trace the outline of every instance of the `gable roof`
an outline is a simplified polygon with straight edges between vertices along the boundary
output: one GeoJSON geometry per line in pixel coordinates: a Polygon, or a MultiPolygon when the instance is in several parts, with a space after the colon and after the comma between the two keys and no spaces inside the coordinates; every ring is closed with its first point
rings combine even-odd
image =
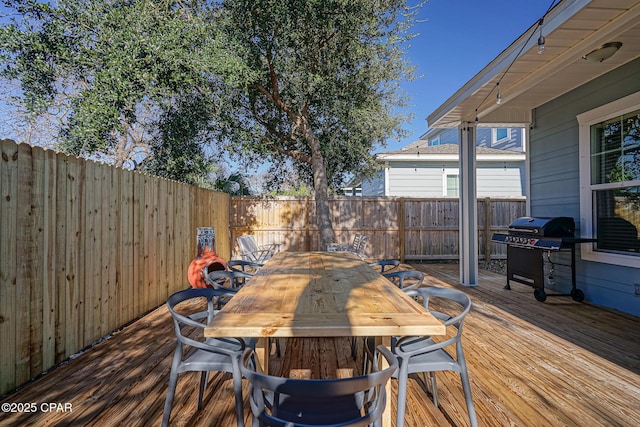
{"type": "Polygon", "coordinates": [[[532,110],[541,105],[639,57],[640,49],[640,0],[563,0],[545,16],[541,27],[546,49],[542,55],[537,54],[538,22],[531,27],[474,77],[427,117],[428,127],[433,128],[444,128],[455,127],[464,122],[473,122],[478,118],[478,127],[502,127],[525,126],[532,123],[532,110]],[[583,59],[585,55],[602,45],[613,41],[621,42],[622,46],[612,57],[602,62],[590,62],[583,59]],[[498,82],[502,99],[501,105],[495,103],[498,82]]]}

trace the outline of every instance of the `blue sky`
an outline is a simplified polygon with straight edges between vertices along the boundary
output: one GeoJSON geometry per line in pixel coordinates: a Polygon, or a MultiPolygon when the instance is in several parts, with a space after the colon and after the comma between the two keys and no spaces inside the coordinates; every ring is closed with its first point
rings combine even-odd
{"type": "MultiPolygon", "coordinates": [[[[421,9],[414,30],[419,36],[414,39],[408,53],[408,60],[417,67],[417,74],[422,76],[415,81],[403,84],[403,89],[412,96],[410,112],[414,115],[412,122],[404,126],[409,132],[409,136],[399,141],[388,141],[387,147],[378,151],[396,150],[416,140],[427,130],[426,117],[431,113],[541,18],[552,4],[552,0],[429,0],[421,9]]],[[[413,0],[408,3],[418,3],[413,0]]]]}

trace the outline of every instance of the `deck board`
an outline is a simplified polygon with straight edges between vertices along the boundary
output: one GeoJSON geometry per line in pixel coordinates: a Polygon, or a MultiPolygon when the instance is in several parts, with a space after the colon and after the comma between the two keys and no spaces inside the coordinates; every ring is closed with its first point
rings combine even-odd
{"type": "MultiPolygon", "coordinates": [[[[414,264],[415,268],[426,272],[428,286],[455,287],[469,293],[474,305],[466,323],[463,338],[479,424],[483,426],[557,426],[562,425],[607,426],[635,426],[640,418],[640,318],[585,303],[577,303],[566,297],[553,297],[542,303],[536,301],[530,287],[512,283],[512,290],[503,290],[506,276],[479,270],[479,287],[465,288],[458,286],[458,265],[414,264]]],[[[4,403],[72,403],[73,412],[0,413],[0,426],[33,425],[114,425],[143,426],[160,424],[174,344],[173,325],[165,307],[161,306],[92,348],[0,400],[4,403]]],[[[353,361],[350,356],[350,340],[345,338],[318,340],[308,339],[280,340],[284,357],[277,358],[273,349],[270,364],[272,371],[295,377],[341,376],[358,370],[362,360],[353,361]]],[[[171,425],[228,427],[235,425],[231,374],[212,374],[202,411],[196,412],[198,375],[187,372],[179,378],[171,425]]],[[[438,373],[439,408],[435,408],[416,376],[409,383],[406,426],[467,426],[468,421],[458,375],[451,373],[438,373]]],[[[251,417],[247,400],[248,386],[245,382],[245,423],[249,426],[251,417]]],[[[392,399],[392,412],[397,404],[392,399]]]]}

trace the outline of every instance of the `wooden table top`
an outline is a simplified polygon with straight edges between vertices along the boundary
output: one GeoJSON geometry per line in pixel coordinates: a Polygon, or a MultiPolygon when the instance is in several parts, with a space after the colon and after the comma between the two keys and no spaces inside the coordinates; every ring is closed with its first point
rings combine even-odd
{"type": "Polygon", "coordinates": [[[214,337],[309,337],[443,335],[446,331],[444,325],[393,284],[352,253],[344,252],[282,252],[275,255],[224,307],[205,329],[205,336],[214,337]]]}

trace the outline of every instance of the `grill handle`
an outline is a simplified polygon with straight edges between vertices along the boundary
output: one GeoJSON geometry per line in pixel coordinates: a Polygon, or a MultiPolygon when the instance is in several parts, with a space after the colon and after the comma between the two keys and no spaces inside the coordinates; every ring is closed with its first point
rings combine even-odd
{"type": "Polygon", "coordinates": [[[538,234],[540,230],[536,229],[532,229],[518,228],[509,227],[508,230],[509,232],[520,233],[538,234]]]}

